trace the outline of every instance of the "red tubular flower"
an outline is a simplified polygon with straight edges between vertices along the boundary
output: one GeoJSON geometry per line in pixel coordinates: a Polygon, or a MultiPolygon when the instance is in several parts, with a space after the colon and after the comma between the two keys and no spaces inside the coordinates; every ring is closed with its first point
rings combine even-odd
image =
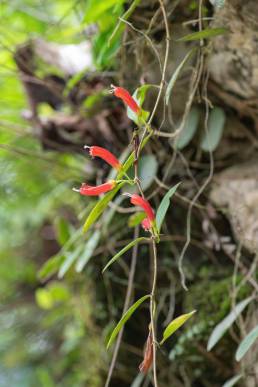
{"type": "Polygon", "coordinates": [[[91,186],[85,183],[83,183],[80,189],[72,189],[77,192],[78,192],[82,195],[89,196],[97,196],[103,193],[105,193],[112,190],[115,186],[116,184],[115,180],[111,180],[103,184],[96,186],[91,186]]]}
{"type": "Polygon", "coordinates": [[[140,114],[141,109],[140,107],[127,90],[121,87],[118,87],[111,85],[112,89],[112,91],[116,97],[117,97],[123,100],[124,103],[134,112],[138,115],[140,114]]]}
{"type": "Polygon", "coordinates": [[[151,331],[148,336],[144,353],[144,359],[142,363],[140,364],[139,368],[140,372],[147,373],[151,366],[152,366],[153,360],[153,343],[151,331]]]}
{"type": "Polygon", "coordinates": [[[142,222],[142,225],[145,230],[149,230],[152,226],[154,222],[155,218],[155,214],[148,201],[144,199],[139,195],[135,194],[130,194],[126,193],[128,194],[123,194],[131,198],[130,200],[132,204],[136,206],[140,206],[145,212],[147,216],[142,222]]]}
{"type": "Polygon", "coordinates": [[[121,171],[122,165],[116,157],[109,151],[104,148],[97,146],[90,146],[92,147],[85,146],[85,148],[89,148],[89,152],[92,157],[99,157],[101,158],[114,168],[121,171]]]}

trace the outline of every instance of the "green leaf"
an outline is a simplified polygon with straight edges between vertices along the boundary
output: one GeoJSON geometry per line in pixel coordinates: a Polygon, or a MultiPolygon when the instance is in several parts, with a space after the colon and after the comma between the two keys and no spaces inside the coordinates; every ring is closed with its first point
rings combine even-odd
{"type": "Polygon", "coordinates": [[[97,22],[102,15],[118,4],[122,4],[126,1],[124,0],[111,0],[99,1],[91,0],[87,2],[87,5],[85,13],[84,22],[89,23],[97,22]]]}
{"type": "Polygon", "coordinates": [[[211,335],[208,342],[207,349],[209,351],[213,348],[235,321],[245,308],[250,302],[250,301],[254,298],[250,297],[246,299],[237,304],[233,310],[229,313],[227,317],[225,318],[216,326],[211,335]]]}
{"type": "Polygon", "coordinates": [[[193,310],[192,312],[185,314],[182,315],[173,320],[166,328],[163,333],[163,337],[161,342],[160,343],[161,346],[175,331],[176,331],[193,315],[196,311],[197,310],[193,310]]]}
{"type": "Polygon", "coordinates": [[[156,216],[156,223],[158,231],[160,231],[161,227],[168,209],[170,204],[170,200],[172,196],[173,196],[177,189],[180,184],[181,183],[178,183],[167,192],[163,198],[158,208],[156,216]]]}
{"type": "Polygon", "coordinates": [[[192,139],[198,127],[200,116],[200,111],[197,107],[193,107],[190,111],[185,123],[185,124],[180,133],[176,139],[174,144],[175,148],[180,150],[187,146],[192,139]]]}
{"type": "MultiPolygon", "coordinates": [[[[121,34],[124,28],[124,24],[122,24],[122,20],[119,20],[117,24],[108,41],[108,45],[110,45],[113,40],[116,36],[121,34]]],[[[134,0],[130,6],[124,14],[122,15],[121,19],[125,20],[129,20],[128,19],[134,11],[141,1],[142,0],[134,0]]]]}
{"type": "Polygon", "coordinates": [[[240,374],[238,375],[237,375],[231,378],[227,381],[224,383],[222,387],[233,387],[243,376],[244,375],[240,374]]]}
{"type": "Polygon", "coordinates": [[[38,276],[40,280],[45,280],[47,279],[58,271],[59,268],[65,259],[65,255],[57,254],[49,259],[43,266],[40,270],[38,276]]]}
{"type": "Polygon", "coordinates": [[[77,272],[81,272],[90,259],[99,242],[101,234],[102,233],[98,230],[94,232],[94,233],[88,240],[84,248],[84,252],[81,255],[76,264],[76,266],[75,268],[77,272]]]}
{"type": "Polygon", "coordinates": [[[209,116],[207,127],[207,133],[205,133],[201,143],[201,149],[207,152],[214,151],[217,147],[219,143],[222,136],[226,117],[224,110],[218,107],[214,107],[209,116]]]}
{"type": "Polygon", "coordinates": [[[237,361],[240,361],[246,353],[258,338],[258,324],[254,329],[250,331],[240,344],[237,350],[236,355],[235,357],[237,361]]]}
{"type": "MultiPolygon", "coordinates": [[[[135,90],[132,96],[139,106],[142,108],[148,89],[154,85],[148,84],[146,84],[141,86],[135,90]]],[[[127,114],[128,118],[135,122],[138,126],[142,121],[147,121],[147,120],[149,116],[149,112],[145,111],[146,110],[141,109],[141,115],[139,116],[128,107],[127,108],[127,114]]]]}
{"type": "Polygon", "coordinates": [[[61,246],[65,244],[69,239],[71,235],[70,234],[70,226],[69,222],[65,219],[61,217],[57,217],[55,221],[55,225],[56,237],[58,242],[61,246]]]}
{"type": "Polygon", "coordinates": [[[145,295],[138,300],[127,310],[118,323],[112,332],[109,339],[107,344],[107,348],[109,348],[111,344],[112,344],[116,337],[119,332],[124,325],[135,311],[146,299],[152,297],[149,295],[145,295]]]}
{"type": "Polygon", "coordinates": [[[228,32],[228,30],[224,28],[214,28],[210,29],[205,29],[201,31],[195,32],[184,36],[176,40],[177,41],[191,41],[203,39],[207,38],[211,38],[216,36],[224,34],[228,32]]]}
{"type": "Polygon", "coordinates": [[[91,211],[87,218],[83,227],[83,232],[86,233],[89,229],[97,220],[101,215],[108,205],[109,203],[114,197],[119,190],[123,185],[123,183],[119,183],[113,190],[109,192],[100,199],[91,211]]]}
{"type": "Polygon", "coordinates": [[[167,106],[168,105],[171,93],[174,86],[179,75],[185,64],[192,55],[196,49],[197,48],[193,48],[192,50],[188,52],[182,61],[178,66],[174,72],[168,84],[165,96],[165,100],[167,106]]]}
{"type": "Polygon", "coordinates": [[[132,241],[117,253],[107,264],[102,271],[103,274],[110,265],[111,265],[121,257],[124,253],[130,249],[135,245],[141,241],[144,240],[148,240],[148,238],[142,237],[141,237],[132,241]]]}
{"type": "Polygon", "coordinates": [[[66,258],[62,264],[59,270],[58,274],[58,278],[63,278],[63,277],[70,268],[75,261],[83,250],[83,246],[81,245],[79,245],[73,252],[69,252],[66,254],[66,258]]]}
{"type": "Polygon", "coordinates": [[[128,222],[128,226],[131,228],[136,226],[139,225],[146,216],[145,212],[137,212],[133,214],[129,217],[128,222]]]}

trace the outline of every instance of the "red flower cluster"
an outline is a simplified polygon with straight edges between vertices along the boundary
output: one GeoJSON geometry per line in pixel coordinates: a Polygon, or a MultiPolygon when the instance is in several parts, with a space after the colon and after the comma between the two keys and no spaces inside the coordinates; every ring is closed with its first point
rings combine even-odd
{"type": "MultiPolygon", "coordinates": [[[[85,183],[83,183],[80,189],[72,189],[77,192],[78,192],[82,195],[89,196],[97,196],[103,193],[105,193],[112,190],[116,185],[116,181],[115,180],[111,180],[103,184],[96,186],[91,186],[85,183]]],[[[116,157],[110,152],[104,148],[97,146],[92,146],[90,147],[86,146],[84,147],[89,149],[89,152],[92,157],[100,157],[110,165],[119,171],[120,170],[122,169],[122,165],[116,157]]]]}

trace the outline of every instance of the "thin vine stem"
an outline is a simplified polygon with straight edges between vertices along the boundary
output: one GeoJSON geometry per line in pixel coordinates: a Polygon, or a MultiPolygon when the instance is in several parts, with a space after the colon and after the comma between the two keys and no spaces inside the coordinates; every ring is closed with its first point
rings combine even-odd
{"type": "Polygon", "coordinates": [[[151,328],[153,341],[152,346],[153,344],[153,369],[154,387],[158,387],[157,372],[157,368],[156,353],[157,348],[155,320],[155,311],[156,307],[155,298],[156,293],[157,275],[157,250],[155,237],[156,236],[152,235],[152,240],[153,262],[153,275],[152,286],[150,302],[150,306],[151,328]]]}

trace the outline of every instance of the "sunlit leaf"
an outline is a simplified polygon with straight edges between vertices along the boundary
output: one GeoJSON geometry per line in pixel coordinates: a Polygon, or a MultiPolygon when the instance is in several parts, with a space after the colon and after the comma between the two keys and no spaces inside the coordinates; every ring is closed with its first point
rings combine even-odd
{"type": "Polygon", "coordinates": [[[197,130],[200,118],[200,111],[197,107],[193,107],[190,111],[186,120],[185,124],[177,138],[175,140],[174,144],[175,148],[180,150],[187,146],[194,136],[197,130]]]}
{"type": "Polygon", "coordinates": [[[244,376],[240,374],[241,375],[237,375],[231,378],[224,383],[222,387],[232,387],[244,376]]]}
{"type": "Polygon", "coordinates": [[[216,326],[211,335],[208,342],[207,349],[209,351],[213,348],[222,337],[228,329],[229,329],[249,303],[250,303],[253,298],[249,297],[236,305],[226,318],[225,318],[216,326]]]}
{"type": "Polygon", "coordinates": [[[193,310],[192,312],[185,314],[182,315],[174,319],[166,328],[163,333],[163,337],[160,343],[161,346],[174,332],[175,332],[193,315],[196,311],[197,310],[193,310]]]}
{"type": "Polygon", "coordinates": [[[178,66],[172,75],[170,80],[168,84],[165,96],[166,105],[168,105],[171,93],[173,88],[180,73],[184,66],[188,60],[196,50],[196,48],[193,48],[192,50],[188,52],[184,58],[178,66]]]}
{"type": "Polygon", "coordinates": [[[121,256],[135,245],[142,241],[143,240],[148,240],[148,238],[142,237],[141,237],[132,241],[117,253],[107,264],[102,271],[102,273],[104,273],[106,269],[121,257],[121,256]]]}
{"type": "Polygon", "coordinates": [[[161,227],[165,217],[170,204],[170,200],[176,191],[180,183],[178,183],[167,192],[163,198],[158,208],[156,216],[156,223],[158,231],[160,231],[161,227]]]}
{"type": "Polygon", "coordinates": [[[112,344],[116,337],[119,332],[124,325],[135,311],[146,299],[150,298],[150,295],[145,295],[138,300],[127,310],[118,323],[112,332],[107,344],[107,348],[109,348],[111,344],[112,344]]]}
{"type": "Polygon", "coordinates": [[[210,29],[205,29],[201,31],[195,32],[184,36],[176,40],[179,41],[190,41],[203,39],[207,38],[211,38],[220,35],[222,35],[228,32],[228,30],[224,28],[214,28],[210,29]]]}
{"type": "Polygon", "coordinates": [[[237,350],[236,355],[236,360],[239,361],[240,361],[250,348],[255,342],[258,338],[258,324],[255,328],[250,331],[240,344],[237,350]]]}

